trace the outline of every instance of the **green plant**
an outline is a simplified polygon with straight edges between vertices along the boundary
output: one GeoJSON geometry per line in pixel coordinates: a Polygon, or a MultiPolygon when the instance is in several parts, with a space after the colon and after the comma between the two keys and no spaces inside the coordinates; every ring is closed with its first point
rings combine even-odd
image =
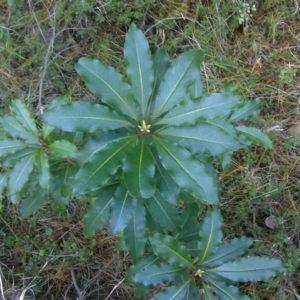
{"type": "Polygon", "coordinates": [[[108,223],[112,234],[119,234],[123,243],[123,248],[128,251],[134,264],[128,276],[128,280],[137,284],[137,294],[142,295],[151,286],[168,280],[176,284],[153,298],[158,299],[172,294],[173,299],[196,299],[198,278],[202,279],[201,284],[208,299],[215,299],[210,288],[221,298],[239,295],[234,282],[248,280],[265,280],[283,270],[282,262],[275,259],[259,258],[243,259],[239,262],[228,263],[244,253],[252,243],[250,239],[242,238],[218,246],[222,241],[221,229],[222,219],[218,210],[213,208],[201,225],[196,222],[202,203],[214,205],[219,204],[220,194],[218,177],[212,163],[217,159],[224,169],[230,164],[232,152],[247,147],[253,143],[270,148],[273,144],[259,129],[238,125],[239,121],[245,120],[259,111],[261,104],[259,99],[245,101],[234,95],[228,85],[222,92],[204,96],[199,70],[204,57],[201,50],[190,50],[182,54],[170,65],[168,55],[162,49],[151,55],[147,39],[133,24],[126,36],[124,51],[128,81],[113,68],[105,65],[95,59],[81,58],[75,68],[90,90],[100,99],[99,103],[85,102],[67,102],[66,97],[58,97],[50,105],[36,124],[30,112],[20,100],[12,101],[12,116],[3,116],[0,120],[5,134],[0,142],[1,168],[0,186],[2,190],[6,187],[8,196],[17,204],[22,198],[21,216],[28,216],[44,203],[50,195],[62,209],[71,197],[90,200],[91,204],[84,220],[84,231],[86,235],[92,235],[108,223]],[[237,265],[244,272],[250,263],[261,264],[262,269],[250,271],[251,276],[225,276],[222,267],[231,269],[237,265]],[[231,247],[241,248],[227,257],[224,253],[231,247]],[[221,252],[228,260],[221,260],[214,258],[221,252]],[[156,256],[154,265],[147,260],[156,256]],[[169,264],[157,264],[162,258],[169,264]],[[153,279],[144,281],[146,273],[153,279]],[[154,254],[143,258],[145,252],[154,254]],[[157,270],[162,271],[163,276],[158,276],[157,270]]]}

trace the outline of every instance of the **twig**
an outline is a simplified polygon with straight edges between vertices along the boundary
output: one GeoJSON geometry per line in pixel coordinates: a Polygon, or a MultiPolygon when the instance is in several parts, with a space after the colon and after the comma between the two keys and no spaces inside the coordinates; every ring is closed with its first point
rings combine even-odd
{"type": "Polygon", "coordinates": [[[109,295],[105,298],[105,300],[109,299],[109,298],[112,294],[118,287],[120,285],[121,285],[124,280],[123,278],[118,284],[114,286],[114,287],[111,291],[109,295]]]}
{"type": "Polygon", "coordinates": [[[76,277],[75,279],[75,274],[73,270],[71,270],[71,275],[73,284],[77,292],[79,297],[77,298],[79,299],[83,299],[81,298],[82,294],[82,293],[77,284],[76,277]]]}

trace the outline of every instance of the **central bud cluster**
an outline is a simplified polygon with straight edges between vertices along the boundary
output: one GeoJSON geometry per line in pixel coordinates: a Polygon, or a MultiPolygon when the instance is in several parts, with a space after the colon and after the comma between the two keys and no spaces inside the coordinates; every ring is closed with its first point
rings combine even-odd
{"type": "Polygon", "coordinates": [[[151,125],[147,125],[144,119],[142,122],[142,126],[138,126],[141,132],[149,133],[150,131],[150,129],[151,125]]]}

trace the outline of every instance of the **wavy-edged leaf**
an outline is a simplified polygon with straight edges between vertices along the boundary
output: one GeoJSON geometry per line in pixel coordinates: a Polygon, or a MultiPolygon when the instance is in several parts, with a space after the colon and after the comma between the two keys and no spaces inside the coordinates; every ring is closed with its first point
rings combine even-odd
{"type": "Polygon", "coordinates": [[[176,238],[182,242],[185,243],[189,243],[193,241],[198,241],[199,239],[200,224],[198,223],[196,223],[196,224],[188,229],[180,231],[177,235],[176,238]]]}
{"type": "Polygon", "coordinates": [[[242,236],[244,237],[234,239],[223,243],[218,247],[215,253],[214,253],[205,260],[202,264],[205,265],[209,266],[210,268],[214,267],[219,266],[225,263],[233,260],[243,255],[248,248],[252,245],[253,241],[251,238],[249,238],[242,236]]]}
{"type": "Polygon", "coordinates": [[[199,98],[194,99],[193,101],[189,100],[184,101],[174,108],[167,113],[162,119],[157,122],[157,124],[165,124],[178,126],[185,125],[191,125],[196,124],[199,120],[204,119],[209,119],[220,118],[228,116],[236,105],[240,102],[240,98],[236,96],[226,94],[216,93],[211,94],[203,96],[199,98]]]}
{"type": "Polygon", "coordinates": [[[147,231],[146,222],[146,210],[143,204],[139,200],[133,210],[132,217],[127,225],[124,230],[124,237],[128,252],[134,264],[137,264],[143,255],[146,243],[146,229],[147,231]]]}
{"type": "Polygon", "coordinates": [[[179,216],[180,230],[179,232],[188,230],[193,226],[195,225],[198,215],[199,211],[199,205],[196,203],[188,203],[186,208],[183,210],[179,216]]]}
{"type": "Polygon", "coordinates": [[[78,101],[80,102],[73,102],[69,104],[58,106],[44,112],[42,116],[43,121],[49,125],[56,128],[60,129],[64,131],[69,131],[74,132],[78,131],[95,132],[99,130],[112,130],[123,127],[133,125],[117,113],[109,108],[103,105],[92,103],[78,101]]]}
{"type": "Polygon", "coordinates": [[[187,251],[186,247],[182,245],[179,241],[172,237],[168,235],[164,235],[159,233],[156,233],[152,236],[148,238],[152,246],[153,252],[158,256],[162,258],[167,261],[171,265],[181,267],[194,268],[193,262],[187,251]]]}
{"type": "Polygon", "coordinates": [[[46,203],[47,199],[47,196],[46,191],[40,188],[36,187],[34,191],[34,193],[30,193],[30,195],[26,196],[24,200],[21,205],[20,210],[21,217],[24,218],[28,217],[33,213],[35,212],[46,203]]]}
{"type": "Polygon", "coordinates": [[[180,189],[168,172],[165,170],[160,161],[160,160],[156,154],[155,156],[153,156],[155,160],[155,166],[156,164],[155,172],[156,188],[167,201],[174,205],[177,205],[179,199],[180,189]]]}
{"type": "Polygon", "coordinates": [[[132,217],[132,214],[135,206],[137,202],[137,200],[131,196],[125,186],[124,182],[121,182],[121,183],[118,187],[111,206],[111,214],[110,221],[109,223],[112,234],[116,234],[124,230],[125,227],[128,223],[132,217]]]}
{"type": "Polygon", "coordinates": [[[203,83],[201,77],[199,76],[194,79],[194,83],[189,87],[188,91],[192,99],[199,98],[203,93],[203,83]]]}
{"type": "Polygon", "coordinates": [[[161,194],[157,191],[156,192],[152,197],[148,199],[144,199],[144,202],[148,210],[151,214],[153,218],[161,227],[171,231],[175,231],[179,226],[179,222],[178,213],[175,205],[173,205],[164,199],[161,194]]]}
{"type": "Polygon", "coordinates": [[[173,140],[174,141],[178,140],[178,144],[188,149],[192,153],[202,153],[211,155],[216,156],[226,152],[231,152],[238,149],[242,146],[238,141],[235,136],[218,127],[213,124],[205,123],[201,123],[192,126],[172,127],[168,127],[158,131],[157,134],[164,138],[173,140]]]}
{"type": "Polygon", "coordinates": [[[60,158],[71,158],[75,157],[77,151],[77,147],[73,144],[66,140],[58,140],[49,145],[49,149],[54,157],[55,159],[60,158]]]}
{"type": "Polygon", "coordinates": [[[165,264],[161,264],[159,265],[151,265],[148,267],[139,272],[132,276],[132,279],[134,283],[140,283],[146,286],[152,285],[156,285],[161,284],[165,282],[169,282],[173,280],[177,277],[184,271],[185,271],[185,268],[169,265],[165,264]]]}
{"type": "Polygon", "coordinates": [[[198,160],[188,151],[186,149],[168,141],[155,137],[158,154],[164,167],[170,174],[178,185],[193,195],[193,196],[211,204],[216,204],[219,200],[218,192],[213,179],[209,174],[202,163],[198,160]]]}
{"type": "Polygon", "coordinates": [[[89,208],[87,212],[84,217],[83,229],[85,236],[90,236],[94,235],[97,231],[102,229],[106,224],[109,220],[110,216],[110,212],[111,206],[116,190],[116,188],[119,186],[114,184],[115,185],[109,185],[102,188],[99,191],[100,196],[96,200],[91,203],[89,208]]]}
{"type": "MultiPolygon", "coordinates": [[[[174,286],[171,286],[165,289],[161,292],[155,295],[152,299],[153,300],[167,300],[165,299],[172,300],[178,300],[189,299],[186,296],[188,289],[189,286],[192,280],[190,279],[185,282],[174,286]]],[[[196,298],[191,298],[191,299],[195,299],[196,298]]]]}
{"type": "Polygon", "coordinates": [[[137,139],[137,143],[132,150],[128,154],[124,163],[123,167],[123,171],[125,183],[130,194],[134,197],[138,197],[140,196],[145,199],[151,197],[154,193],[156,188],[154,180],[155,168],[155,163],[149,146],[145,138],[137,139]]]}
{"type": "MultiPolygon", "coordinates": [[[[239,291],[238,287],[231,285],[229,285],[223,282],[219,281],[210,280],[209,283],[209,284],[217,295],[219,296],[221,300],[250,300],[250,298],[244,294],[243,294],[239,291]]],[[[217,298],[213,298],[211,299],[215,299],[217,298]]]]}
{"type": "Polygon", "coordinates": [[[215,268],[209,270],[209,272],[213,272],[235,282],[259,281],[263,281],[277,275],[285,270],[285,268],[281,260],[265,257],[246,257],[230,262],[224,264],[215,268]]]}
{"type": "Polygon", "coordinates": [[[242,134],[242,135],[246,137],[246,139],[252,143],[262,146],[269,149],[273,147],[272,144],[272,142],[267,135],[263,133],[260,129],[256,128],[249,127],[243,126],[239,126],[235,128],[238,129],[236,130],[242,134]]]}
{"type": "Polygon", "coordinates": [[[4,189],[5,188],[6,188],[8,180],[9,174],[9,172],[5,172],[7,173],[0,173],[0,201],[1,199],[1,195],[4,189]]]}
{"type": "Polygon", "coordinates": [[[221,215],[220,210],[215,208],[207,212],[207,213],[201,225],[199,235],[200,236],[198,245],[199,249],[199,263],[201,264],[206,261],[206,259],[214,253],[221,242],[223,236],[222,231],[223,219],[221,215]]]}
{"type": "Polygon", "coordinates": [[[33,170],[37,151],[35,151],[30,155],[26,156],[16,163],[13,169],[10,174],[8,183],[9,193],[12,195],[18,193],[24,186],[28,180],[30,175],[33,170]]]}
{"type": "Polygon", "coordinates": [[[76,176],[75,181],[74,193],[83,194],[97,189],[105,185],[109,181],[111,176],[116,173],[122,162],[126,156],[127,152],[132,148],[132,144],[134,143],[135,137],[129,136],[124,136],[126,137],[121,137],[110,143],[101,146],[99,151],[89,157],[87,161],[83,165],[79,171],[76,176]]]}
{"type": "Polygon", "coordinates": [[[255,100],[251,100],[244,102],[242,106],[235,110],[231,116],[230,115],[229,121],[232,122],[236,123],[242,120],[246,120],[250,117],[258,114],[262,106],[261,100],[258,98],[253,99],[255,100]]]}
{"type": "Polygon", "coordinates": [[[29,155],[30,155],[38,150],[40,148],[34,147],[27,147],[21,150],[16,152],[17,153],[10,154],[4,157],[3,160],[3,165],[6,166],[11,166],[15,165],[15,163],[19,161],[23,158],[29,155]]]}
{"type": "Polygon", "coordinates": [[[203,284],[203,291],[205,298],[205,300],[218,300],[218,298],[214,295],[210,286],[205,284],[204,282],[203,284]]]}
{"type": "Polygon", "coordinates": [[[17,119],[29,133],[31,133],[34,137],[38,138],[38,132],[34,119],[31,114],[31,113],[25,105],[21,100],[13,100],[11,103],[11,108],[17,119]]]}
{"type": "Polygon", "coordinates": [[[30,143],[36,143],[38,142],[38,138],[30,132],[29,132],[19,123],[15,117],[6,115],[0,118],[0,123],[2,126],[3,130],[7,133],[13,138],[20,138],[25,140],[30,143]]]}
{"type": "Polygon", "coordinates": [[[15,153],[31,145],[28,145],[30,144],[21,141],[15,140],[1,140],[0,143],[0,157],[6,156],[6,155],[15,153]]]}
{"type": "Polygon", "coordinates": [[[131,86],[126,82],[121,74],[116,71],[113,67],[107,66],[95,59],[84,58],[80,58],[78,62],[75,66],[76,71],[82,78],[85,82],[90,91],[100,98],[103,102],[107,104],[113,108],[117,111],[125,114],[133,118],[133,119],[137,119],[136,110],[136,105],[133,98],[131,86]]]}
{"type": "Polygon", "coordinates": [[[48,189],[50,185],[50,176],[51,178],[50,172],[50,168],[48,159],[46,154],[41,148],[37,153],[36,155],[35,164],[36,167],[38,180],[41,187],[45,189],[48,189]]]}
{"type": "Polygon", "coordinates": [[[154,100],[154,107],[155,107],[152,119],[156,119],[160,115],[170,110],[180,102],[185,96],[189,87],[197,76],[200,76],[200,65],[204,58],[204,53],[199,50],[189,50],[178,57],[173,63],[166,73],[161,83],[156,96],[154,100]]]}
{"type": "Polygon", "coordinates": [[[154,78],[153,87],[153,91],[151,96],[148,102],[148,109],[151,111],[153,108],[153,100],[155,97],[158,90],[160,84],[162,80],[170,65],[170,61],[169,57],[167,53],[164,49],[160,48],[155,53],[152,57],[153,63],[154,78]]]}
{"type": "Polygon", "coordinates": [[[126,71],[131,83],[133,93],[135,97],[141,108],[143,119],[145,118],[147,105],[149,98],[151,94],[154,80],[153,67],[150,50],[148,42],[146,38],[141,31],[137,28],[134,22],[130,27],[130,28],[126,35],[124,49],[124,54],[127,64],[126,71]]]}

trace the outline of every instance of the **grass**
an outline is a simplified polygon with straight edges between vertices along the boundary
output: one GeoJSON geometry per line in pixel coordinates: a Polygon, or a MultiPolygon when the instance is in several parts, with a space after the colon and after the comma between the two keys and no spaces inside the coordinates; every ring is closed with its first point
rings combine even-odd
{"type": "MultiPolygon", "coordinates": [[[[145,31],[153,49],[164,46],[173,57],[190,48],[199,48],[205,50],[206,58],[201,69],[205,88],[208,93],[221,90],[226,80],[233,84],[236,93],[248,98],[259,97],[263,100],[263,108],[260,116],[250,121],[256,126],[267,131],[274,144],[274,149],[268,150],[256,147],[236,153],[231,167],[219,173],[222,184],[222,211],[225,222],[225,237],[230,238],[245,235],[255,238],[255,246],[250,250],[251,254],[279,257],[287,264],[287,273],[266,283],[246,283],[241,288],[250,295],[251,299],[300,299],[300,215],[300,161],[299,157],[300,137],[296,134],[291,136],[291,130],[300,122],[300,35],[299,31],[300,5],[294,0],[273,0],[249,1],[257,7],[248,24],[239,24],[239,9],[243,2],[239,0],[169,1],[95,1],[36,1],[17,2],[10,7],[5,0],[0,0],[0,108],[2,112],[7,111],[10,100],[16,98],[24,99],[34,112],[41,106],[46,107],[48,102],[57,95],[67,95],[76,99],[84,99],[91,96],[75,72],[73,66],[81,56],[95,57],[122,71],[123,61],[122,49],[125,34],[132,21],[145,31]]],[[[57,212],[52,204],[48,204],[32,217],[23,220],[18,217],[18,208],[2,199],[0,221],[0,298],[13,299],[107,299],[135,299],[133,287],[126,284],[123,279],[130,262],[126,253],[115,249],[117,239],[110,236],[105,229],[91,238],[84,237],[82,233],[82,220],[86,207],[85,203],[72,201],[65,212],[57,212]]]]}

